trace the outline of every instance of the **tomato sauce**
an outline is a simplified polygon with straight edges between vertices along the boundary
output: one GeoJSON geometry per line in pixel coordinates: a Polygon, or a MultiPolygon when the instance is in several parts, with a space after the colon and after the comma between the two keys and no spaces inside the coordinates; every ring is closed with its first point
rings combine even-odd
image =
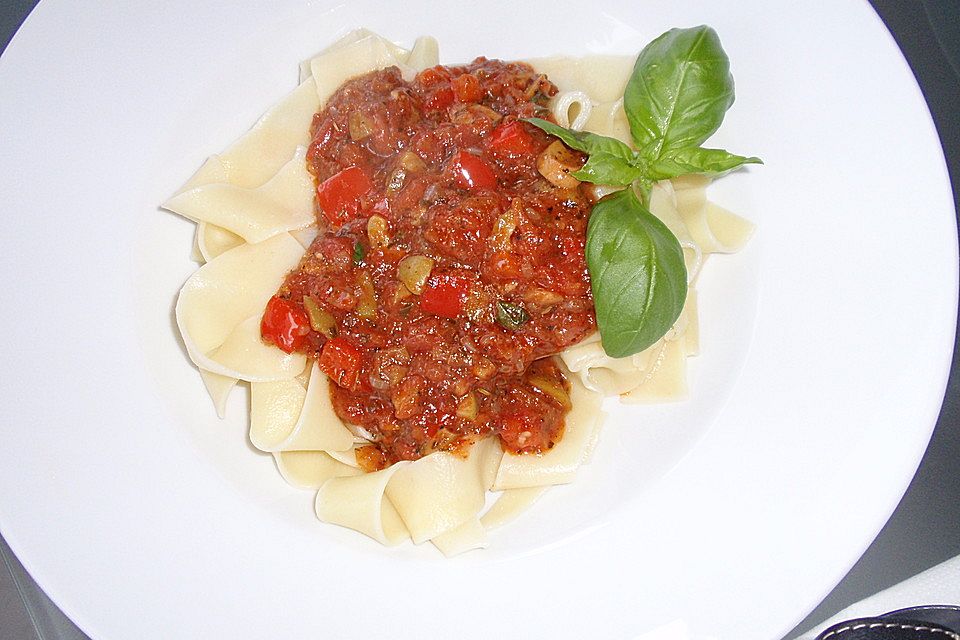
{"type": "Polygon", "coordinates": [[[263,338],[288,352],[298,351],[315,358],[330,379],[333,404],[340,417],[370,437],[372,444],[357,450],[360,466],[371,471],[440,450],[464,453],[479,438],[496,435],[507,452],[544,453],[561,439],[569,403],[569,385],[551,355],[585,338],[596,326],[583,249],[592,199],[576,183],[549,181],[537,166],[553,139],[520,118],[548,117],[547,102],[557,88],[528,65],[479,58],[465,67],[431,67],[407,82],[396,67],[374,72],[346,82],[314,118],[307,162],[317,184],[318,236],[266,308],[261,326],[263,338]]]}

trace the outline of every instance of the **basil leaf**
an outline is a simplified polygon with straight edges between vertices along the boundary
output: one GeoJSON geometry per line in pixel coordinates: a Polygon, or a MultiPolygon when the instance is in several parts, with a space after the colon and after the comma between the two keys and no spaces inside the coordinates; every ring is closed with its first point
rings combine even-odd
{"type": "Polygon", "coordinates": [[[719,128],[725,113],[734,101],[734,84],[729,69],[729,61],[714,30],[706,26],[685,29],[673,29],[659,36],[640,52],[624,94],[624,106],[633,138],[642,155],[651,161],[663,157],[668,151],[699,146],[719,128]]]}
{"type": "Polygon", "coordinates": [[[540,118],[526,118],[525,121],[560,139],[571,148],[589,153],[601,153],[621,158],[625,161],[631,161],[635,155],[634,151],[626,144],[614,138],[583,131],[577,131],[565,128],[540,118]]]}
{"type": "Polygon", "coordinates": [[[670,152],[665,156],[654,162],[650,165],[648,176],[655,180],[666,179],[693,173],[702,174],[717,177],[748,164],[762,164],[762,160],[756,157],[746,157],[733,154],[721,149],[712,149],[697,147],[691,147],[670,152]]]}
{"type": "Polygon", "coordinates": [[[598,325],[604,350],[612,357],[625,357],[642,351],[660,339],[674,324],[684,305],[687,289],[687,277],[682,250],[677,239],[661,221],[643,207],[632,190],[628,188],[601,200],[594,207],[588,224],[586,254],[598,325]]]}
{"type": "Polygon", "coordinates": [[[516,330],[529,320],[529,314],[522,306],[504,301],[498,301],[496,311],[496,321],[505,328],[516,330]]]}
{"type": "Polygon", "coordinates": [[[631,165],[617,158],[604,154],[595,153],[590,155],[586,164],[579,170],[571,174],[575,178],[583,182],[615,186],[628,186],[643,175],[643,169],[631,165]]]}
{"type": "Polygon", "coordinates": [[[557,137],[569,147],[590,154],[587,163],[579,170],[571,175],[579,180],[599,184],[622,186],[628,185],[641,176],[644,164],[630,147],[617,139],[586,132],[567,129],[543,119],[537,118],[530,118],[525,120],[548,133],[557,137]]]}
{"type": "Polygon", "coordinates": [[[365,256],[366,252],[364,247],[361,243],[357,241],[354,246],[352,257],[354,264],[360,264],[363,260],[365,256]]]}

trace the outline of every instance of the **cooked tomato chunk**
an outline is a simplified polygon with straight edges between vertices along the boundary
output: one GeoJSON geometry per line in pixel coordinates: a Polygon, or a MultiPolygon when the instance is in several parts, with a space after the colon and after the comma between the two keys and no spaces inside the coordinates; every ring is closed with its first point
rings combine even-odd
{"type": "Polygon", "coordinates": [[[341,387],[352,389],[358,386],[361,362],[361,353],[348,339],[340,337],[334,337],[325,343],[318,359],[318,367],[334,382],[341,387]]]}

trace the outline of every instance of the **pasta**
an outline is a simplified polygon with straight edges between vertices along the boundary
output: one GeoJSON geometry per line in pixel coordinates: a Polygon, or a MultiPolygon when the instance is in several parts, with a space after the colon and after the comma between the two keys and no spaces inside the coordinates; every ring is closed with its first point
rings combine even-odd
{"type": "MultiPolygon", "coordinates": [[[[345,80],[368,71],[397,66],[406,79],[439,63],[436,41],[423,37],[408,51],[366,30],[354,31],[300,67],[301,84],[257,122],[255,126],[222,154],[211,157],[163,207],[197,222],[196,257],[203,264],[181,289],[176,308],[176,320],[188,352],[222,417],[229,392],[240,380],[250,384],[250,442],[271,455],[284,479],[293,486],[316,491],[315,508],[319,520],[352,528],[383,544],[432,542],[443,554],[454,555],[487,545],[487,532],[511,520],[552,485],[570,483],[595,448],[603,421],[602,398],[616,394],[629,403],[678,399],[686,393],[685,360],[699,350],[695,281],[706,255],[739,250],[751,233],[751,224],[705,199],[706,179],[686,178],[655,185],[650,209],[676,234],[684,249],[691,286],[683,312],[671,331],[647,350],[624,359],[607,357],[596,334],[560,354],[570,389],[564,436],[552,450],[541,455],[506,455],[493,437],[480,440],[464,455],[442,451],[367,473],[360,468],[356,456],[370,434],[342,423],[331,401],[329,381],[315,362],[263,343],[260,316],[287,273],[295,268],[317,234],[314,206],[315,185],[305,163],[312,117],[345,80]],[[498,494],[488,509],[490,491],[498,494]]],[[[620,97],[631,65],[620,57],[588,62],[565,59],[535,62],[561,89],[549,106],[558,123],[625,139],[628,131],[620,97]]]]}

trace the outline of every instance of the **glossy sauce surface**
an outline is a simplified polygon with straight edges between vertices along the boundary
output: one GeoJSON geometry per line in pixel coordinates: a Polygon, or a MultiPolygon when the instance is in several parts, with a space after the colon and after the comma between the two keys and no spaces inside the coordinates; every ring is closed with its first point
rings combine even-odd
{"type": "Polygon", "coordinates": [[[550,449],[562,436],[570,386],[550,356],[583,339],[596,328],[584,253],[586,227],[592,201],[575,180],[547,180],[538,168],[553,139],[518,118],[547,115],[546,103],[557,88],[527,65],[479,59],[464,67],[434,67],[407,83],[395,67],[347,81],[314,118],[307,163],[317,182],[317,217],[321,232],[265,310],[262,337],[287,351],[299,351],[317,358],[320,368],[333,380],[332,399],[338,415],[370,436],[374,443],[357,451],[358,460],[367,471],[384,467],[398,460],[416,459],[435,450],[464,451],[480,437],[497,434],[505,450],[515,453],[539,453],[550,449]]]}

